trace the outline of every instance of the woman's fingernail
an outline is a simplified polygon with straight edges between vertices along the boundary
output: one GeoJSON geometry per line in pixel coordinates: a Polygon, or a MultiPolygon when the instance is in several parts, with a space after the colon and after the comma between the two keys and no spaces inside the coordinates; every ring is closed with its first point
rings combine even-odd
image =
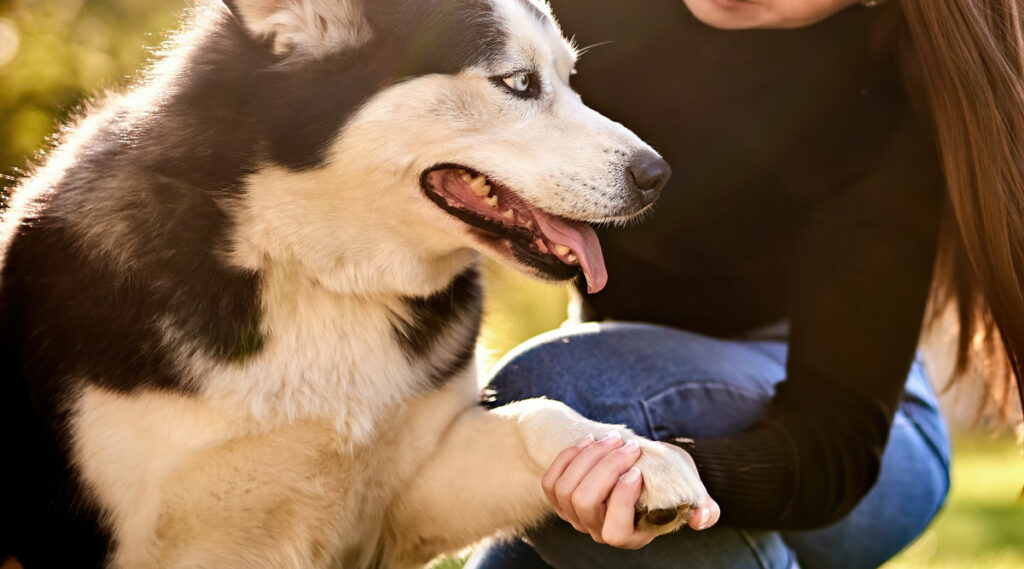
{"type": "Polygon", "coordinates": [[[700,511],[700,517],[698,525],[699,529],[705,529],[710,517],[711,513],[710,508],[706,506],[701,506],[700,511]]]}
{"type": "Polygon", "coordinates": [[[585,438],[577,442],[574,446],[579,449],[585,448],[589,446],[595,442],[595,436],[592,434],[588,434],[585,438]]]}
{"type": "Polygon", "coordinates": [[[630,453],[634,452],[639,449],[639,443],[635,440],[631,440],[622,446],[619,450],[625,453],[630,453]]]}
{"type": "Polygon", "coordinates": [[[639,481],[642,475],[640,470],[634,466],[629,469],[622,477],[623,482],[632,483],[639,481]]]}
{"type": "Polygon", "coordinates": [[[601,442],[609,442],[623,439],[620,433],[616,431],[612,431],[606,435],[601,439],[601,442]]]}

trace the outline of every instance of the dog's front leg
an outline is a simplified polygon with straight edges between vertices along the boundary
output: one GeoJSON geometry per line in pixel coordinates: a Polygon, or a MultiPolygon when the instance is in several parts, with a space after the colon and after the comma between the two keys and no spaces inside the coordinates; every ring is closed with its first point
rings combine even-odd
{"type": "Polygon", "coordinates": [[[474,406],[462,412],[440,440],[437,450],[403,493],[392,511],[391,529],[406,561],[413,564],[424,561],[442,552],[460,548],[503,529],[521,530],[537,523],[553,511],[541,488],[540,478],[560,451],[591,433],[599,438],[612,430],[619,431],[625,440],[638,439],[643,450],[638,465],[644,476],[644,489],[638,506],[653,511],[671,510],[679,514],[658,521],[659,531],[665,533],[675,530],[687,521],[689,511],[707,499],[704,490],[692,468],[678,452],[664,445],[638,437],[624,427],[589,421],[562,403],[544,399],[532,399],[518,402],[489,411],[474,406]]]}

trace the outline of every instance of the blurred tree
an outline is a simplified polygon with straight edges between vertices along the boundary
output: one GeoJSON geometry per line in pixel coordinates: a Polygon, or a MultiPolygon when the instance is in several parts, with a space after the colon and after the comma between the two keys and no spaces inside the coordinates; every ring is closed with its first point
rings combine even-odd
{"type": "Polygon", "coordinates": [[[135,78],[153,52],[176,26],[187,0],[140,1],[136,0],[0,0],[0,177],[0,187],[9,186],[26,170],[45,148],[60,124],[65,121],[90,98],[99,96],[107,89],[124,86],[135,78]]]}

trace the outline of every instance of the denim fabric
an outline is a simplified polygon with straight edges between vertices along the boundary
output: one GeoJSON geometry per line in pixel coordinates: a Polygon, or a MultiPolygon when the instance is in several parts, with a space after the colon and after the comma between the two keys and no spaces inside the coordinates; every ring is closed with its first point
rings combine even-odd
{"type": "MultiPolygon", "coordinates": [[[[498,364],[490,383],[499,404],[540,395],[561,400],[591,419],[625,424],[646,437],[663,440],[679,436],[705,438],[741,432],[755,422],[770,404],[775,385],[785,377],[786,341],[761,339],[721,340],[659,326],[625,323],[591,323],[558,330],[525,343],[498,364]]],[[[700,533],[686,529],[658,539],[640,551],[624,551],[600,545],[556,519],[529,533],[530,546],[520,540],[495,546],[479,553],[470,561],[470,569],[554,568],[663,568],[856,569],[878,567],[917,537],[939,511],[949,488],[949,438],[923,367],[917,362],[911,372],[884,456],[878,483],[850,515],[830,528],[801,532],[748,531],[720,526],[700,533]]]]}

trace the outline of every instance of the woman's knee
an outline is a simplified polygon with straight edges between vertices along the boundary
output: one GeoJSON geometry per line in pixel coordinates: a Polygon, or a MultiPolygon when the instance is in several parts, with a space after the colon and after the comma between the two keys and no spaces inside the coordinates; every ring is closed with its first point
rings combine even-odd
{"type": "Polygon", "coordinates": [[[668,438],[672,436],[718,434],[739,430],[758,418],[772,396],[774,384],[784,376],[783,363],[741,342],[718,340],[691,333],[653,325],[624,323],[592,323],[565,328],[535,338],[516,349],[495,368],[490,383],[498,404],[521,399],[543,396],[563,401],[590,418],[611,422],[625,423],[649,436],[668,438]]]}
{"type": "Polygon", "coordinates": [[[830,527],[813,531],[785,533],[784,537],[791,548],[797,552],[802,566],[811,569],[864,569],[880,566],[921,535],[939,511],[949,491],[949,466],[944,453],[935,447],[936,441],[930,440],[907,415],[901,412],[896,415],[889,442],[883,455],[880,476],[874,487],[847,517],[830,527]]]}
{"type": "Polygon", "coordinates": [[[537,337],[519,346],[494,367],[488,385],[495,405],[536,397],[545,397],[563,402],[589,418],[606,422],[624,424],[643,433],[643,415],[638,402],[642,396],[637,387],[636,372],[622,356],[622,351],[629,349],[632,338],[603,324],[591,324],[560,329],[537,337]]]}

